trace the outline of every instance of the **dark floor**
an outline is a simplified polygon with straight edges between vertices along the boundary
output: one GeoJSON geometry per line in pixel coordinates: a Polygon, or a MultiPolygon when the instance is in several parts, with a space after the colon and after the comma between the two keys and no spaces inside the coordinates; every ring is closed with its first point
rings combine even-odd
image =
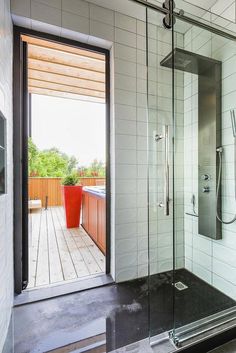
{"type": "Polygon", "coordinates": [[[189,288],[182,291],[174,290],[172,284],[172,272],[152,276],[150,282],[150,293],[148,280],[142,279],[115,285],[111,285],[57,298],[14,308],[15,344],[15,353],[34,353],[46,352],[60,346],[97,334],[106,333],[107,352],[147,337],[149,333],[149,296],[150,298],[150,323],[152,335],[160,333],[173,328],[175,319],[176,328],[236,305],[234,301],[185,270],[178,270],[175,276],[175,282],[182,281],[189,288]]]}
{"type": "Polygon", "coordinates": [[[235,353],[236,351],[236,340],[234,340],[232,341],[227,343],[218,348],[215,349],[207,353],[235,353]]]}

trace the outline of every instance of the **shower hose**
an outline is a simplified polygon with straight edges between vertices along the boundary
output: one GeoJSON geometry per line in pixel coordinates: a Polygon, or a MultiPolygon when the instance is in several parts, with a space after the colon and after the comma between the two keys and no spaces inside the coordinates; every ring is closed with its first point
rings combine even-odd
{"type": "MultiPolygon", "coordinates": [[[[235,222],[236,220],[236,213],[232,220],[227,221],[223,221],[220,216],[218,212],[219,196],[222,174],[222,157],[223,149],[224,148],[220,147],[216,149],[219,156],[219,171],[217,184],[216,197],[216,216],[219,221],[224,224],[231,224],[235,222]]],[[[234,171],[235,189],[235,201],[236,199],[236,163],[235,165],[234,171]]],[[[234,158],[236,155],[236,139],[234,139],[234,158]]]]}

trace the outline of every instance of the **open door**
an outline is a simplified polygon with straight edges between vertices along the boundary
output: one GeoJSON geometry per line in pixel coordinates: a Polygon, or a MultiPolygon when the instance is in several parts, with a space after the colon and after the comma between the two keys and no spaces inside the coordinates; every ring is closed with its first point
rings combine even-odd
{"type": "Polygon", "coordinates": [[[23,74],[23,81],[22,79],[23,87],[23,120],[22,133],[22,216],[23,234],[22,238],[23,242],[22,247],[22,289],[26,288],[28,284],[29,270],[29,249],[29,238],[28,215],[28,155],[29,117],[29,104],[28,81],[28,46],[27,42],[22,42],[23,54],[23,60],[22,64],[23,74]]]}
{"type": "Polygon", "coordinates": [[[14,202],[18,204],[18,206],[14,213],[14,236],[15,240],[14,253],[15,277],[15,292],[18,294],[27,287],[28,281],[28,186],[28,150],[27,143],[28,139],[29,101],[28,95],[27,60],[28,43],[22,41],[19,33],[15,33],[14,48],[14,77],[15,82],[14,87],[14,170],[14,202]]]}
{"type": "Polygon", "coordinates": [[[109,73],[109,51],[66,40],[58,42],[57,38],[16,27],[14,41],[14,174],[15,199],[14,204],[15,268],[15,291],[18,295],[23,289],[46,288],[51,285],[62,285],[97,276],[105,276],[110,273],[110,136],[109,73]],[[80,187],[82,192],[81,196],[82,204],[77,199],[75,209],[81,211],[81,215],[73,226],[68,223],[65,189],[68,184],[71,191],[76,190],[70,186],[80,187]],[[64,183],[73,176],[77,180],[74,185],[64,183]]]}

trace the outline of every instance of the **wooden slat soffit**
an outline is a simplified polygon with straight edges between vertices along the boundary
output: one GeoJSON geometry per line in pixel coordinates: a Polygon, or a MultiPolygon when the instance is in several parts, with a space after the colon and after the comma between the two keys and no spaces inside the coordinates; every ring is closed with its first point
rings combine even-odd
{"type": "Polygon", "coordinates": [[[28,43],[28,87],[29,93],[89,101],[101,103],[105,103],[106,58],[104,54],[95,52],[80,48],[73,47],[24,35],[22,35],[22,40],[28,43]]]}

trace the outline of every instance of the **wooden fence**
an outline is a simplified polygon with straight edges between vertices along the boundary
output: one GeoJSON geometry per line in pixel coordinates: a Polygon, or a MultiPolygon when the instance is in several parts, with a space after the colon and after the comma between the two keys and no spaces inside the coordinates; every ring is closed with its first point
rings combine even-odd
{"type": "MultiPolygon", "coordinates": [[[[62,204],[61,180],[61,178],[46,178],[31,177],[29,180],[29,186],[28,190],[29,194],[29,200],[41,200],[44,208],[46,204],[46,198],[48,206],[61,206],[62,204]]],[[[80,178],[80,183],[84,186],[88,186],[105,185],[105,178],[93,177],[95,178],[80,178]]]]}

